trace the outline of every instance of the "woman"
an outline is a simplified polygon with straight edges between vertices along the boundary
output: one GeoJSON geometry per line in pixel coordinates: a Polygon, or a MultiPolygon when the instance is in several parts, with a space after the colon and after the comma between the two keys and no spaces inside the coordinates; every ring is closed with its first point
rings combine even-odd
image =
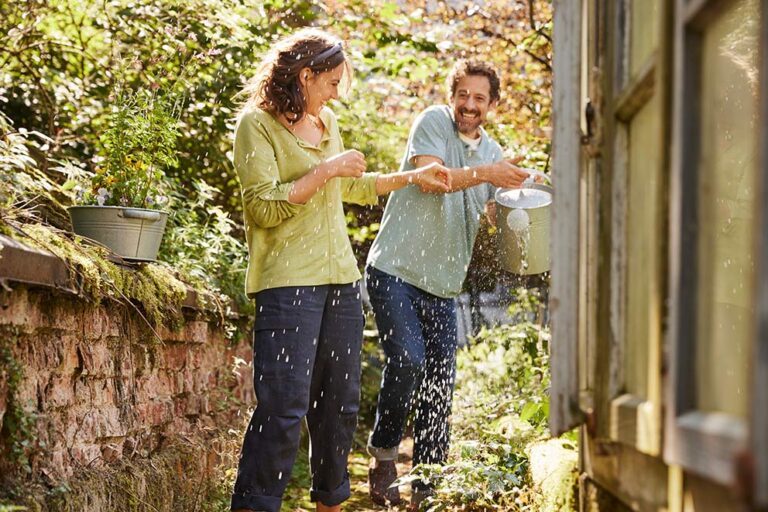
{"type": "Polygon", "coordinates": [[[354,150],[344,151],[335,117],[324,103],[337,97],[349,82],[351,71],[340,41],[324,32],[310,29],[299,32],[277,43],[243,93],[249,97],[239,117],[235,133],[234,164],[241,184],[249,258],[246,291],[255,301],[257,310],[254,327],[254,385],[258,403],[245,434],[231,509],[277,512],[298,450],[301,420],[306,416],[310,441],[311,497],[320,512],[337,511],[351,493],[346,466],[358,413],[361,345],[363,322],[359,283],[360,275],[347,235],[342,200],[362,204],[376,203],[377,196],[413,183],[428,192],[448,191],[450,178],[445,167],[433,165],[408,172],[383,175],[364,173],[366,166],[363,154],[354,150]]]}

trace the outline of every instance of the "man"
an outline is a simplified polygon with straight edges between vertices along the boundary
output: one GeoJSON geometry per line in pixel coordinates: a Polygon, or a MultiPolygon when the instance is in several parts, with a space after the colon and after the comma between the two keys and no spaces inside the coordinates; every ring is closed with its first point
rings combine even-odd
{"type": "MultiPolygon", "coordinates": [[[[390,486],[397,476],[395,461],[411,404],[415,407],[413,464],[445,462],[449,441],[449,420],[454,382],[457,329],[455,297],[460,293],[483,211],[492,198],[496,187],[519,187],[529,174],[504,159],[499,145],[487,135],[482,125],[499,100],[499,78],[492,67],[481,61],[459,61],[448,76],[450,105],[431,106],[420,114],[411,130],[401,170],[406,170],[437,161],[451,170],[451,193],[428,195],[413,185],[392,193],[388,199],[379,233],[369,253],[366,283],[387,361],[384,369],[374,428],[369,438],[368,449],[373,458],[369,474],[369,489],[372,500],[381,505],[401,503],[398,488],[390,486]]],[[[411,506],[415,511],[430,489],[416,481],[411,506]]]]}

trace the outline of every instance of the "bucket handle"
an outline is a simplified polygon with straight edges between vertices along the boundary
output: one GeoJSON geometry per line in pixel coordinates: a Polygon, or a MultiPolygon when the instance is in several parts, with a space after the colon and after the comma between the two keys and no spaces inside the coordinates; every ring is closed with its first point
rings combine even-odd
{"type": "Polygon", "coordinates": [[[123,209],[118,212],[118,216],[128,218],[144,220],[152,222],[160,221],[161,217],[160,212],[135,209],[123,209]]]}
{"type": "Polygon", "coordinates": [[[552,182],[552,176],[545,173],[534,169],[524,168],[520,168],[529,174],[528,178],[526,178],[525,183],[529,184],[534,182],[536,177],[539,177],[547,181],[551,184],[552,182]]]}

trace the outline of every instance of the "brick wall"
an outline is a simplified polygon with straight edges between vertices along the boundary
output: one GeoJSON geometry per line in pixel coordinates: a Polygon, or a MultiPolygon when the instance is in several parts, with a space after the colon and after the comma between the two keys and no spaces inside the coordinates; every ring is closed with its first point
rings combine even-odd
{"type": "MultiPolygon", "coordinates": [[[[0,428],[7,453],[10,443],[19,443],[23,436],[28,442],[23,450],[29,457],[25,479],[54,483],[76,479],[79,470],[116,466],[128,460],[146,458],[181,439],[204,438],[214,431],[231,425],[243,405],[252,405],[254,401],[250,379],[250,349],[247,335],[237,346],[226,340],[222,327],[209,320],[210,312],[184,307],[184,324],[180,329],[155,328],[161,342],[132,307],[110,301],[94,304],[66,291],[55,291],[53,283],[32,282],[11,270],[20,257],[29,261],[33,252],[21,247],[9,251],[5,246],[0,261],[0,278],[5,287],[0,294],[0,331],[6,364],[0,367],[0,428]],[[29,424],[25,432],[10,432],[7,424],[11,407],[20,408],[29,424]],[[11,389],[9,380],[14,372],[21,378],[11,389]]],[[[47,265],[62,265],[60,261],[48,255],[47,265]]]]}

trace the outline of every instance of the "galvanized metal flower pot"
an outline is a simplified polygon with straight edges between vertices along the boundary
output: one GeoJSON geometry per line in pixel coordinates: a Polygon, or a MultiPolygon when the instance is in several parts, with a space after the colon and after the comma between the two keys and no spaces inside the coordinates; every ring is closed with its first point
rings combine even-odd
{"type": "Polygon", "coordinates": [[[124,259],[129,261],[150,262],[155,261],[166,225],[168,213],[163,211],[138,208],[111,206],[73,206],[68,209],[74,232],[78,235],[92,239],[102,244],[124,259]]]}
{"type": "Polygon", "coordinates": [[[550,240],[551,206],[553,191],[551,187],[540,184],[530,184],[521,189],[501,189],[496,192],[497,227],[500,233],[499,246],[500,251],[499,258],[503,269],[519,275],[528,275],[539,274],[550,270],[550,240]]]}

